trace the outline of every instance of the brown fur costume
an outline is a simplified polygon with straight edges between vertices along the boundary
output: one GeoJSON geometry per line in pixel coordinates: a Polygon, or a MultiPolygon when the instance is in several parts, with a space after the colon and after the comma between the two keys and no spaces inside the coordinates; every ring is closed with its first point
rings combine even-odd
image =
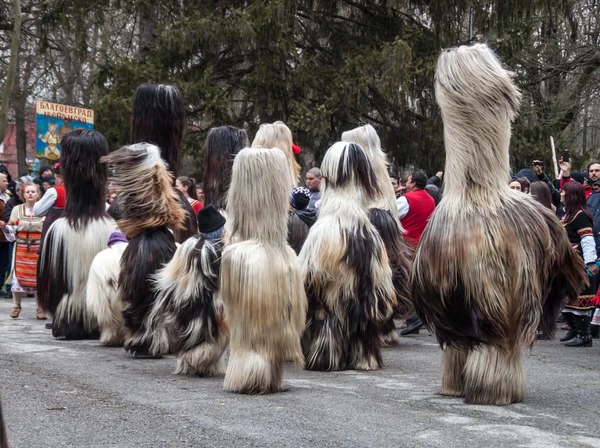
{"type": "Polygon", "coordinates": [[[503,405],[522,401],[525,391],[525,379],[520,355],[522,349],[534,346],[538,325],[552,334],[561,301],[565,296],[575,296],[584,280],[583,263],[570,246],[563,228],[553,213],[527,195],[509,190],[506,180],[509,174],[508,153],[512,120],[516,116],[520,95],[512,80],[512,74],[503,68],[493,52],[484,44],[445,50],[439,57],[436,73],[436,98],[442,113],[446,151],[445,189],[443,198],[430,220],[417,249],[412,276],[413,299],[418,313],[433,331],[444,350],[442,360],[442,395],[463,396],[468,403],[503,405]]]}
{"type": "Polygon", "coordinates": [[[173,257],[176,247],[174,237],[170,229],[181,228],[185,214],[173,185],[172,176],[167,170],[158,147],[144,143],[124,147],[103,158],[103,162],[108,164],[115,172],[114,180],[119,192],[119,204],[121,216],[118,227],[127,237],[130,242],[121,256],[119,282],[119,296],[126,305],[124,312],[125,337],[124,348],[137,357],[148,357],[153,335],[149,337],[146,331],[147,320],[157,295],[153,290],[151,276],[173,257]]]}
{"type": "Polygon", "coordinates": [[[251,149],[247,148],[238,153],[233,166],[232,180],[227,202],[227,236],[232,240],[223,253],[221,273],[221,295],[226,308],[226,320],[230,330],[230,345],[231,351],[224,383],[224,390],[241,393],[268,393],[281,391],[284,361],[292,360],[299,366],[304,366],[300,340],[306,317],[306,299],[296,255],[287,243],[287,213],[289,201],[289,188],[292,182],[286,157],[280,149],[251,149]]]}

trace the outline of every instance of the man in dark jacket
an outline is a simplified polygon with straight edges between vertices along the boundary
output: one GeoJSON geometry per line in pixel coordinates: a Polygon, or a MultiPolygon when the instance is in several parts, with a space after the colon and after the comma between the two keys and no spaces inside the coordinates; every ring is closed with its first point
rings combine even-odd
{"type": "Polygon", "coordinates": [[[537,181],[542,182],[547,184],[550,190],[552,201],[555,207],[558,207],[560,204],[560,191],[556,189],[553,183],[547,175],[543,171],[544,167],[544,163],[539,159],[534,159],[532,162],[532,170],[527,169],[521,170],[517,175],[517,177],[526,177],[532,182],[537,181]],[[532,173],[529,175],[527,174],[532,173]]]}

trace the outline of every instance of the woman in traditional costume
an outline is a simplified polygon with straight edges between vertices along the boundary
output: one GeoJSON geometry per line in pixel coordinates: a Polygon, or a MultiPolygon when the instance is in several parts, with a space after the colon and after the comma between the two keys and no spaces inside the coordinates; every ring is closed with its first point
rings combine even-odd
{"type": "MultiPolygon", "coordinates": [[[[37,264],[44,220],[44,216],[36,216],[33,209],[41,191],[36,183],[30,182],[23,185],[24,203],[13,208],[8,226],[13,226],[16,236],[11,290],[13,295],[13,301],[14,305],[10,315],[12,319],[20,316],[22,298],[27,294],[35,294],[37,300],[37,264]]],[[[38,309],[36,318],[41,320],[46,319],[45,313],[38,309]]]]}
{"type": "Polygon", "coordinates": [[[566,230],[568,239],[572,246],[582,258],[591,274],[589,278],[589,283],[582,291],[577,297],[567,298],[562,314],[569,327],[566,335],[559,341],[570,347],[592,347],[592,340],[590,329],[590,325],[594,311],[594,299],[596,291],[596,274],[598,274],[596,247],[593,231],[593,221],[587,206],[584,186],[575,181],[565,183],[561,195],[561,200],[565,205],[565,215],[561,221],[566,230]]]}

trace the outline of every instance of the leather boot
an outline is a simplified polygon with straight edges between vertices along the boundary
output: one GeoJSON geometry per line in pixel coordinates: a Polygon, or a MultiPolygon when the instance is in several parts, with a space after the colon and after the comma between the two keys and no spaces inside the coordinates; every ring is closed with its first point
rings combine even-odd
{"type": "Polygon", "coordinates": [[[577,335],[577,331],[575,323],[575,315],[568,312],[564,312],[560,314],[562,314],[564,321],[568,324],[569,328],[565,336],[559,340],[562,342],[569,342],[573,340],[577,335]]]}
{"type": "Polygon", "coordinates": [[[592,347],[592,340],[591,336],[590,329],[591,316],[575,316],[574,315],[577,329],[577,337],[570,342],[565,344],[565,346],[574,347],[592,347]]]}

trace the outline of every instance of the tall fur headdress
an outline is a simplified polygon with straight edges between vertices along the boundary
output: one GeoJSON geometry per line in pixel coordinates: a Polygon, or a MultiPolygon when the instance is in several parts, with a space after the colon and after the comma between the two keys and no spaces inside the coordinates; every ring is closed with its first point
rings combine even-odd
{"type": "Polygon", "coordinates": [[[102,158],[102,162],[107,164],[114,172],[114,181],[119,192],[121,217],[119,224],[121,231],[130,239],[147,230],[163,227],[174,229],[180,228],[185,215],[172,184],[172,175],[168,172],[158,147],[147,143],[141,143],[124,147],[102,158]]]}
{"type": "Polygon", "coordinates": [[[381,141],[375,129],[369,124],[367,124],[343,133],[341,140],[345,142],[353,142],[359,144],[365,152],[370,161],[377,180],[380,191],[371,207],[388,210],[392,212],[393,216],[397,216],[397,207],[395,193],[389,180],[387,156],[381,148],[381,141]]]}
{"type": "Polygon", "coordinates": [[[301,168],[295,159],[294,152],[292,147],[293,140],[291,131],[281,120],[271,124],[267,123],[260,126],[252,143],[252,148],[278,148],[282,150],[286,156],[291,176],[293,180],[290,189],[298,183],[301,168]]]}
{"type": "Polygon", "coordinates": [[[338,194],[355,195],[357,201],[361,202],[362,206],[367,207],[381,191],[377,183],[374,172],[366,154],[359,144],[344,142],[337,142],[328,149],[321,165],[322,179],[321,186],[322,206],[330,195],[325,194],[326,189],[334,189],[338,194]]]}
{"type": "Polygon", "coordinates": [[[486,203],[490,200],[484,192],[493,189],[507,190],[506,180],[509,176],[509,146],[511,134],[510,122],[517,116],[521,95],[513,81],[514,74],[504,68],[492,50],[485,44],[472,45],[444,50],[439,56],[435,78],[436,99],[440,107],[444,124],[444,135],[446,151],[446,172],[457,174],[445,177],[445,192],[455,191],[462,192],[481,208],[498,207],[497,202],[486,203]],[[476,145],[470,140],[473,135],[479,136],[476,145]],[[465,166],[472,167],[465,173],[465,166]]]}
{"type": "Polygon", "coordinates": [[[230,186],[232,169],[234,160],[239,151],[245,147],[249,146],[248,137],[245,130],[236,128],[232,126],[222,126],[210,129],[207,136],[204,157],[204,175],[203,179],[205,200],[204,205],[212,205],[218,210],[225,210],[227,195],[230,186]]]}
{"type": "Polygon", "coordinates": [[[280,172],[281,161],[286,159],[284,153],[276,148],[271,149],[259,148],[245,148],[237,155],[233,167],[232,181],[227,200],[228,228],[228,235],[235,240],[245,240],[252,239],[268,242],[285,242],[287,235],[287,209],[289,201],[289,188],[291,180],[287,172],[280,172]],[[265,167],[274,167],[273,175],[265,176],[265,167]]]}
{"type": "Polygon", "coordinates": [[[106,215],[105,210],[105,195],[107,179],[107,168],[99,162],[102,157],[108,154],[108,144],[103,135],[96,131],[84,130],[75,130],[65,135],[61,141],[61,150],[60,163],[63,173],[63,177],[67,198],[64,211],[64,215],[71,226],[76,230],[87,225],[91,221],[106,215]]]}
{"type": "Polygon", "coordinates": [[[146,142],[160,147],[161,156],[168,165],[168,169],[174,174],[173,181],[177,176],[181,146],[185,128],[185,121],[186,117],[182,94],[175,86],[158,84],[142,84],[136,90],[133,102],[133,107],[131,121],[131,131],[130,144],[146,142]]]}

